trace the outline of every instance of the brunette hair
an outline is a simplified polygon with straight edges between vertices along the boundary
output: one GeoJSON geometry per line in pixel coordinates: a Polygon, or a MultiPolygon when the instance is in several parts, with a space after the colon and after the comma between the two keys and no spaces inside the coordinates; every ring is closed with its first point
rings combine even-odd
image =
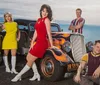
{"type": "Polygon", "coordinates": [[[52,11],[50,6],[46,4],[44,4],[41,6],[40,13],[40,17],[42,17],[42,12],[45,7],[48,13],[48,16],[47,16],[51,22],[52,20],[52,11]]]}
{"type": "Polygon", "coordinates": [[[95,46],[97,43],[100,43],[100,40],[96,40],[95,42],[95,46]]]}

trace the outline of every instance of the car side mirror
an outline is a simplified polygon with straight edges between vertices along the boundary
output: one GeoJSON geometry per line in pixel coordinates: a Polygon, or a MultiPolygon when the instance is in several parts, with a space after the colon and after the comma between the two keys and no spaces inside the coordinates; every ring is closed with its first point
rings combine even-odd
{"type": "Polygon", "coordinates": [[[91,52],[93,49],[93,44],[95,44],[91,41],[90,41],[86,43],[86,48],[87,52],[91,52]]]}

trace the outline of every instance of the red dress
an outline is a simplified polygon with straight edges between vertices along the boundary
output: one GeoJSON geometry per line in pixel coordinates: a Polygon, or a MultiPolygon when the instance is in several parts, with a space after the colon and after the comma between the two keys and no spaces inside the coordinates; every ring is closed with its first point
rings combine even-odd
{"type": "Polygon", "coordinates": [[[43,18],[39,18],[35,25],[35,29],[37,33],[37,36],[36,43],[29,51],[29,53],[36,57],[41,58],[43,57],[44,53],[45,53],[47,48],[48,48],[47,34],[46,25],[45,27],[45,22],[44,22],[46,18],[47,17],[43,18]]]}

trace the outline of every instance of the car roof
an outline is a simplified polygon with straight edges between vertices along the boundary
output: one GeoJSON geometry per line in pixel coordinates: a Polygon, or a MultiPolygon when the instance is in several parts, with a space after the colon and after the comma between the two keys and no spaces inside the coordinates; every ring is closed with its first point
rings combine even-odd
{"type": "Polygon", "coordinates": [[[15,19],[13,20],[19,24],[26,25],[27,25],[32,22],[34,22],[35,24],[36,20],[32,20],[24,19],[15,19]]]}
{"type": "MultiPolygon", "coordinates": [[[[26,25],[26,26],[30,24],[28,23],[36,23],[36,20],[23,19],[14,19],[15,23],[16,22],[20,25],[26,25]]],[[[53,23],[52,21],[51,26],[57,26],[58,27],[58,31],[62,31],[61,30],[60,26],[56,23],[53,23]]]]}
{"type": "MultiPolygon", "coordinates": [[[[23,19],[15,19],[13,20],[19,24],[25,24],[26,25],[32,22],[35,23],[37,21],[35,20],[23,19]]],[[[52,22],[51,25],[59,25],[56,23],[52,22]]]]}

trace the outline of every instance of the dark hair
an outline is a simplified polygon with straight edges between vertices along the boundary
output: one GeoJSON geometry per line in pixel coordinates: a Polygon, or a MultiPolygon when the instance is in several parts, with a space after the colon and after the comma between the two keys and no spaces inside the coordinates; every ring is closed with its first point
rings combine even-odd
{"type": "Polygon", "coordinates": [[[48,16],[47,16],[51,22],[52,20],[52,11],[50,6],[46,4],[44,4],[41,6],[40,13],[41,18],[42,16],[42,12],[44,9],[45,7],[47,11],[48,12],[48,16]]]}
{"type": "Polygon", "coordinates": [[[97,43],[100,43],[100,40],[96,40],[95,42],[95,46],[97,43]]]}
{"type": "Polygon", "coordinates": [[[82,14],[82,10],[79,8],[77,8],[76,11],[79,10],[82,14]]]}

